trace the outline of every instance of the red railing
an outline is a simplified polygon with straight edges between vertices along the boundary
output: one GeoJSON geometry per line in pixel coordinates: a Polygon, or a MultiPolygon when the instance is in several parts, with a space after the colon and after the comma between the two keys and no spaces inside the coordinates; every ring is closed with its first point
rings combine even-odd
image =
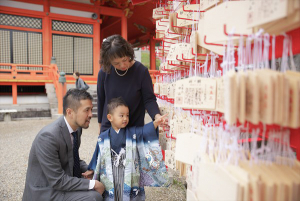
{"type": "MultiPolygon", "coordinates": [[[[54,84],[55,89],[58,102],[58,113],[61,114],[63,113],[63,102],[62,104],[63,97],[66,92],[66,84],[59,83],[59,72],[56,64],[45,65],[23,64],[0,63],[0,82],[6,82],[12,83],[13,86],[17,86],[17,83],[22,82],[41,82],[45,83],[49,82],[54,84]]],[[[13,104],[17,104],[17,87],[12,87],[13,104]]]]}

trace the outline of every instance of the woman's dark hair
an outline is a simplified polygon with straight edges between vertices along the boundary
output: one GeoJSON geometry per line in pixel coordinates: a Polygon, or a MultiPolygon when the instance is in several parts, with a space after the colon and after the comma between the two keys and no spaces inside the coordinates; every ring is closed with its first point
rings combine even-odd
{"type": "Polygon", "coordinates": [[[108,37],[103,41],[100,52],[100,65],[104,72],[109,73],[110,73],[111,65],[111,61],[116,58],[121,58],[127,56],[131,59],[128,61],[132,61],[135,58],[134,51],[131,44],[122,37],[123,36],[117,35],[113,35],[108,37]]]}

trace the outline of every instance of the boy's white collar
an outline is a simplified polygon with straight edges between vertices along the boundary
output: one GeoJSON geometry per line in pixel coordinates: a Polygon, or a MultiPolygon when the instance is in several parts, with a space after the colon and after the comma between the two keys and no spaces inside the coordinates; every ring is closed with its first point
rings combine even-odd
{"type": "Polygon", "coordinates": [[[116,130],[114,129],[117,134],[119,134],[120,130],[121,129],[116,130]]]}

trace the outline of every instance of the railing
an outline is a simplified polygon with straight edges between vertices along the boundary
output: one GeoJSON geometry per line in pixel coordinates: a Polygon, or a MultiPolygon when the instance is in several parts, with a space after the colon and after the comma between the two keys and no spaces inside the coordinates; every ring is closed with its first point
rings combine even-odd
{"type": "Polygon", "coordinates": [[[45,65],[23,64],[0,63],[0,82],[11,82],[13,86],[12,88],[13,104],[17,104],[17,86],[16,88],[18,82],[49,82],[54,84],[55,89],[58,102],[58,113],[61,114],[63,113],[63,97],[66,92],[66,84],[59,83],[59,72],[56,64],[45,65]]]}

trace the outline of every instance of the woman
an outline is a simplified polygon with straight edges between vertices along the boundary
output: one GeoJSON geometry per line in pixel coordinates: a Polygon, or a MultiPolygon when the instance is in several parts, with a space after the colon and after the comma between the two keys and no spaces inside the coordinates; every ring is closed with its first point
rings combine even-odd
{"type": "MultiPolygon", "coordinates": [[[[128,105],[129,111],[129,120],[128,127],[137,126],[139,127],[144,126],[144,121],[145,111],[146,109],[153,120],[161,118],[164,123],[165,119],[160,114],[158,106],[156,102],[156,98],[153,92],[153,87],[151,78],[148,70],[144,65],[139,62],[134,60],[134,51],[131,45],[123,38],[119,35],[112,35],[103,41],[100,53],[100,59],[101,69],[98,75],[97,89],[98,101],[98,120],[100,127],[100,133],[110,128],[111,125],[107,118],[107,103],[113,98],[122,97],[128,105]]],[[[96,143],[96,148],[88,168],[90,170],[96,166],[97,157],[99,152],[99,147],[96,143]]],[[[113,143],[128,143],[118,135],[119,140],[113,143]]],[[[93,172],[92,170],[88,173],[84,173],[84,177],[89,178],[93,172]]],[[[142,187],[139,195],[143,197],[144,195],[144,191],[142,187]]],[[[123,185],[123,180],[122,182],[118,180],[115,185],[123,185]]],[[[143,175],[141,172],[141,177],[145,177],[143,175]]],[[[138,191],[134,194],[137,195],[138,191]]],[[[110,135],[114,135],[111,132],[110,135]]]]}
{"type": "Polygon", "coordinates": [[[98,120],[100,128],[100,133],[111,127],[111,125],[107,118],[107,104],[110,99],[122,96],[125,101],[128,104],[130,113],[129,116],[130,121],[128,125],[129,127],[134,126],[144,126],[145,109],[149,113],[150,117],[154,120],[160,117],[160,113],[153,90],[153,84],[148,69],[140,62],[134,60],[134,51],[130,43],[129,43],[119,35],[112,35],[103,42],[100,53],[100,58],[101,70],[99,71],[97,88],[98,100],[98,120]]]}

